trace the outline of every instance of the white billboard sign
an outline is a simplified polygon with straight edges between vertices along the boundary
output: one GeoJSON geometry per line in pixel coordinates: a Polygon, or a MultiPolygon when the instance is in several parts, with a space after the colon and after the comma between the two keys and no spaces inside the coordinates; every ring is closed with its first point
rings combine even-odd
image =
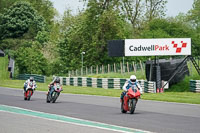
{"type": "Polygon", "coordinates": [[[168,39],[125,39],[125,56],[145,56],[170,55],[191,55],[191,38],[170,38],[168,39]]]}

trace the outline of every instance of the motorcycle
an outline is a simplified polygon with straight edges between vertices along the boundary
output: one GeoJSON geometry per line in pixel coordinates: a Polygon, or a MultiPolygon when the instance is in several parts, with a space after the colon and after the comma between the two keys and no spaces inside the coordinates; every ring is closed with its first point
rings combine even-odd
{"type": "Polygon", "coordinates": [[[137,102],[140,97],[141,93],[140,95],[140,90],[135,85],[129,88],[127,93],[126,94],[123,98],[123,100],[121,100],[121,111],[122,113],[126,113],[128,111],[131,113],[129,114],[133,114],[135,110],[137,102]]]}
{"type": "Polygon", "coordinates": [[[34,89],[35,91],[35,86],[33,82],[29,82],[27,85],[26,90],[26,92],[24,92],[24,100],[28,100],[28,102],[33,94],[34,89]]]}
{"type": "Polygon", "coordinates": [[[62,85],[61,87],[59,83],[54,83],[53,87],[52,85],[51,88],[47,95],[46,102],[48,103],[53,102],[51,103],[55,103],[55,102],[60,94],[60,93],[62,90],[62,85]]]}

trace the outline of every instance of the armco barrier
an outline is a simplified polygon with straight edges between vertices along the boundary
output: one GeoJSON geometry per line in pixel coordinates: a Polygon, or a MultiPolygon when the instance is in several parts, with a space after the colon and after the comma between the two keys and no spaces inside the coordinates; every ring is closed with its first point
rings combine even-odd
{"type": "Polygon", "coordinates": [[[147,89],[148,87],[147,92],[148,93],[156,93],[156,83],[152,81],[148,81],[147,84],[147,89]]]}
{"type": "MultiPolygon", "coordinates": [[[[122,89],[122,88],[124,84],[128,79],[112,78],[95,78],[79,77],[75,77],[71,78],[68,77],[64,78],[63,79],[63,85],[80,86],[85,86],[97,88],[114,89],[122,89]]],[[[151,81],[142,80],[138,80],[143,90],[143,92],[148,93],[156,93],[156,86],[155,82],[151,81]]]]}
{"type": "Polygon", "coordinates": [[[22,80],[26,80],[30,78],[30,77],[34,77],[34,80],[37,82],[41,82],[42,83],[46,82],[46,77],[41,75],[31,74],[21,74],[17,75],[16,79],[22,80]]]}
{"type": "Polygon", "coordinates": [[[78,86],[82,86],[82,78],[78,78],[78,86]]]}
{"type": "Polygon", "coordinates": [[[108,79],[108,88],[114,88],[114,79],[108,79]]]}
{"type": "Polygon", "coordinates": [[[73,82],[74,80],[74,86],[78,86],[78,78],[76,77],[75,76],[73,82]]]}
{"type": "Polygon", "coordinates": [[[200,92],[200,80],[190,80],[190,91],[195,92],[200,92]]]}
{"type": "Polygon", "coordinates": [[[61,84],[66,85],[66,78],[63,78],[63,83],[61,84]]]}
{"type": "Polygon", "coordinates": [[[87,85],[87,78],[86,77],[82,77],[82,86],[86,87],[87,85]]]}
{"type": "Polygon", "coordinates": [[[87,78],[87,85],[88,87],[92,87],[92,78],[87,78]]]}
{"type": "Polygon", "coordinates": [[[102,88],[102,79],[98,78],[97,81],[97,86],[98,88],[102,88]]]}
{"type": "Polygon", "coordinates": [[[70,84],[68,85],[74,86],[74,78],[70,78],[70,84]]]}

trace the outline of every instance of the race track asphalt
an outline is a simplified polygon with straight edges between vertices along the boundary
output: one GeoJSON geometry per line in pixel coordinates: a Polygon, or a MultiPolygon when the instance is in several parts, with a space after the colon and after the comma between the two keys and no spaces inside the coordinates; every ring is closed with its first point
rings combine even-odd
{"type": "MultiPolygon", "coordinates": [[[[145,100],[140,99],[137,105],[136,111],[134,115],[128,114],[122,114],[120,111],[120,105],[119,98],[116,98],[100,96],[77,95],[71,94],[61,94],[58,99],[56,103],[46,103],[46,92],[42,92],[36,91],[32,97],[30,101],[24,101],[22,91],[23,90],[0,87],[0,104],[3,105],[13,106],[31,110],[54,114],[77,118],[87,120],[109,124],[114,125],[126,127],[148,131],[162,133],[200,133],[200,105],[186,104],[175,103],[161,102],[145,100]]],[[[82,132],[88,132],[92,130],[97,130],[94,132],[106,132],[104,130],[89,128],[84,127],[84,130],[78,130],[82,132]]],[[[0,132],[2,127],[2,120],[4,115],[0,111],[0,132]]],[[[22,121],[23,124],[24,119],[18,119],[25,117],[25,119],[31,119],[26,116],[19,115],[14,116],[20,116],[15,119],[23,120],[22,121]]],[[[74,125],[71,125],[70,131],[76,132],[77,130],[74,125]]],[[[9,119],[10,114],[3,112],[9,119]]],[[[4,123],[4,130],[6,130],[5,125],[4,123]]],[[[39,121],[38,118],[34,121],[39,121]]],[[[108,132],[113,132],[112,130],[108,132]]]]}

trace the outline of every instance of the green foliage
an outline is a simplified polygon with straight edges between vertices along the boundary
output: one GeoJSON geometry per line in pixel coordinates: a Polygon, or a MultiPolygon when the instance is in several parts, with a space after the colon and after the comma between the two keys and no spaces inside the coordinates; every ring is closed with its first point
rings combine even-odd
{"type": "Polygon", "coordinates": [[[189,12],[188,15],[188,19],[193,25],[195,27],[198,29],[200,29],[200,16],[199,18],[200,12],[200,0],[194,0],[193,7],[189,12]]]}
{"type": "Polygon", "coordinates": [[[146,30],[142,33],[142,37],[147,38],[171,38],[169,37],[174,38],[172,37],[177,38],[191,37],[192,33],[191,34],[192,29],[191,29],[185,25],[181,24],[183,23],[172,21],[168,21],[165,19],[154,19],[156,20],[151,20],[153,21],[149,23],[149,26],[147,30],[146,30]]]}
{"type": "MultiPolygon", "coordinates": [[[[84,57],[84,63],[88,66],[100,64],[106,64],[110,62],[115,62],[117,58],[112,58],[108,57],[107,44],[108,40],[121,39],[128,38],[130,31],[128,26],[118,10],[113,9],[108,7],[105,9],[99,9],[99,5],[95,3],[90,2],[87,11],[72,19],[74,23],[69,23],[70,19],[66,18],[67,22],[67,27],[62,29],[66,29],[65,34],[63,38],[59,43],[61,59],[65,65],[64,66],[66,70],[73,70],[81,67],[81,54],[83,51],[85,52],[84,57]]],[[[67,17],[72,18],[69,14],[67,17]]]]}
{"type": "Polygon", "coordinates": [[[22,74],[28,73],[29,74],[39,74],[44,75],[48,74],[48,65],[47,61],[43,56],[43,55],[37,48],[33,47],[20,47],[16,52],[16,64],[19,70],[19,73],[22,74]]]}
{"type": "Polygon", "coordinates": [[[15,38],[14,39],[8,38],[9,39],[5,39],[1,41],[0,45],[0,49],[5,50],[10,49],[15,50],[19,48],[21,44],[22,44],[27,41],[23,39],[19,39],[15,38]]]}
{"type": "Polygon", "coordinates": [[[37,41],[44,46],[44,43],[49,41],[49,33],[46,31],[39,31],[36,36],[35,39],[37,41]]]}
{"type": "Polygon", "coordinates": [[[47,24],[53,24],[53,20],[55,15],[56,15],[56,12],[51,1],[49,0],[0,0],[0,13],[3,13],[1,14],[5,13],[5,9],[9,8],[12,5],[16,2],[22,1],[20,2],[26,2],[30,3],[33,8],[46,20],[47,24]]]}
{"type": "Polygon", "coordinates": [[[26,2],[17,2],[7,9],[5,11],[1,16],[0,23],[0,39],[9,38],[15,38],[23,36],[26,33],[30,33],[29,37],[27,38],[31,38],[35,36],[36,36],[37,32],[43,30],[45,27],[45,22],[43,18],[37,14],[36,10],[28,3],[26,2]]]}
{"type": "Polygon", "coordinates": [[[27,1],[32,5],[35,10],[37,10],[38,14],[42,16],[44,18],[48,25],[52,25],[53,24],[53,20],[56,14],[55,10],[53,6],[53,3],[49,0],[25,0],[27,1]]]}
{"type": "Polygon", "coordinates": [[[171,20],[163,19],[154,19],[156,20],[152,20],[147,27],[141,34],[141,38],[191,38],[192,40],[192,54],[194,55],[198,55],[199,53],[197,48],[195,48],[200,46],[200,45],[199,41],[196,41],[200,39],[200,37],[192,27],[189,27],[191,26],[186,24],[188,23],[183,23],[180,21],[176,21],[172,19],[171,20]]]}

